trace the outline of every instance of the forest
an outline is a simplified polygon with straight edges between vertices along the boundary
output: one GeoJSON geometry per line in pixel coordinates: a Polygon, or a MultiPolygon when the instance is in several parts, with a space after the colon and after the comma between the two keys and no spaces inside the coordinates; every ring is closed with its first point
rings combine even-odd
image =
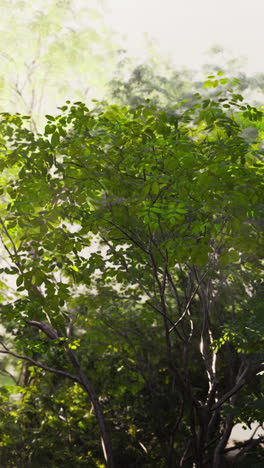
{"type": "MultiPolygon", "coordinates": [[[[264,465],[264,435],[256,431],[264,425],[263,216],[264,123],[261,96],[254,100],[251,94],[263,88],[264,75],[250,76],[237,70],[235,61],[206,65],[204,79],[197,78],[188,70],[178,71],[166,62],[151,60],[138,64],[117,49],[110,31],[101,29],[97,34],[85,25],[75,33],[73,28],[64,28],[75,2],[52,2],[48,13],[32,15],[25,2],[23,7],[29,18],[17,25],[16,34],[24,35],[29,46],[14,74],[15,38],[13,51],[5,52],[6,68],[0,91],[0,99],[9,103],[0,113],[0,239],[1,243],[0,282],[0,466],[4,468],[176,468],[222,468],[234,466],[257,468],[264,465]],[[113,66],[102,78],[100,95],[90,96],[88,83],[97,82],[106,55],[113,66]],[[231,432],[238,423],[245,428],[257,427],[249,438],[230,444],[231,432]],[[105,47],[104,54],[94,55],[84,67],[85,50],[95,43],[105,47]]],[[[2,32],[4,46],[12,34],[7,35],[2,32]]]]}

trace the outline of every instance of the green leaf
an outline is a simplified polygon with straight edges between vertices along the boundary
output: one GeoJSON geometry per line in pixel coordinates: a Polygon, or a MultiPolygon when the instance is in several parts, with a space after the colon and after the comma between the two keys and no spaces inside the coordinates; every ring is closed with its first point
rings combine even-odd
{"type": "Polygon", "coordinates": [[[219,260],[221,265],[224,266],[225,266],[231,263],[235,263],[239,262],[240,257],[239,253],[234,250],[228,250],[230,251],[226,251],[221,254],[220,253],[219,260]]]}
{"type": "Polygon", "coordinates": [[[45,126],[45,135],[51,134],[54,133],[55,129],[56,131],[56,127],[55,125],[51,125],[49,124],[45,126]]]}
{"type": "Polygon", "coordinates": [[[58,131],[54,132],[51,138],[51,143],[53,147],[55,147],[59,145],[60,141],[60,136],[58,132],[56,132],[58,131]]]}
{"type": "Polygon", "coordinates": [[[154,182],[152,185],[151,189],[153,194],[153,195],[157,195],[159,193],[160,187],[158,182],[154,182]]]}
{"type": "Polygon", "coordinates": [[[24,281],[24,279],[22,275],[20,277],[19,275],[16,281],[16,284],[18,288],[24,281]]]}

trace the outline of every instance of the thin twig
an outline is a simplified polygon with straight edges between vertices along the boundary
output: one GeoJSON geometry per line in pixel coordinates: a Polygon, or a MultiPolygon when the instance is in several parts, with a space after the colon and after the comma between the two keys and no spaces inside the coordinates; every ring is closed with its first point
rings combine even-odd
{"type": "Polygon", "coordinates": [[[57,374],[68,378],[76,382],[81,383],[80,379],[76,376],[65,371],[50,367],[36,360],[24,355],[20,355],[12,351],[2,342],[0,342],[0,346],[1,344],[3,346],[4,350],[0,350],[0,353],[10,355],[17,358],[28,362],[37,367],[39,367],[49,372],[57,374]]]}

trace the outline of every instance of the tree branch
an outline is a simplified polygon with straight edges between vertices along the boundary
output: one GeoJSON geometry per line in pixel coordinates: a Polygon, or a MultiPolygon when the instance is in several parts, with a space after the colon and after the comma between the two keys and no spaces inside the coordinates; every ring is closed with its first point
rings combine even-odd
{"type": "Polygon", "coordinates": [[[76,382],[81,383],[80,379],[76,376],[65,371],[50,367],[36,360],[24,355],[20,355],[12,351],[2,342],[0,342],[0,346],[1,344],[5,350],[0,350],[1,355],[2,354],[7,354],[17,358],[28,362],[35,366],[43,369],[49,372],[57,374],[70,379],[76,382]]]}

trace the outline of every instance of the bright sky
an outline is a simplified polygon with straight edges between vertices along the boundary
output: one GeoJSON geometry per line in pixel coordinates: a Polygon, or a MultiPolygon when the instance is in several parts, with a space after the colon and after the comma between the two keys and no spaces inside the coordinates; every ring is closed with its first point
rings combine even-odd
{"type": "Polygon", "coordinates": [[[183,65],[195,69],[209,60],[204,56],[205,51],[216,44],[220,45],[231,51],[233,57],[246,56],[248,61],[246,68],[247,72],[264,72],[264,56],[263,52],[264,40],[264,0],[108,0],[107,5],[110,11],[105,20],[115,30],[127,36],[126,44],[129,52],[140,57],[145,52],[142,44],[143,34],[147,33],[157,41],[161,53],[169,58],[177,65],[183,65]]]}

